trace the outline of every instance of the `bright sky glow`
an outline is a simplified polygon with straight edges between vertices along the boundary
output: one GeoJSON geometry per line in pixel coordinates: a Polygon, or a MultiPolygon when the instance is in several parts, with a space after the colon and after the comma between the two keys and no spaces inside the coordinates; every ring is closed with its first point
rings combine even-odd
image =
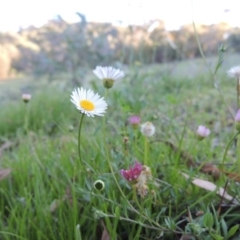
{"type": "Polygon", "coordinates": [[[17,31],[21,27],[26,27],[30,25],[34,25],[38,27],[42,25],[59,14],[68,22],[75,22],[79,20],[75,12],[79,12],[85,14],[87,21],[106,22],[116,22],[120,21],[126,24],[141,24],[147,22],[152,19],[160,19],[164,21],[167,29],[175,29],[184,24],[191,23],[193,15],[195,23],[212,24],[222,22],[226,22],[234,26],[240,27],[239,12],[240,0],[44,0],[40,1],[32,0],[2,0],[0,10],[0,31],[17,31]]]}

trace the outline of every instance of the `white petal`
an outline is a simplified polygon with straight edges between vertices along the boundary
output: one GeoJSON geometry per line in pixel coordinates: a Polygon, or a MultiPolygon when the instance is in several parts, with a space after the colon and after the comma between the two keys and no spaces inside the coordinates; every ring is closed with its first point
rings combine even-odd
{"type": "Polygon", "coordinates": [[[105,98],[101,98],[99,94],[95,94],[91,89],[87,90],[86,90],[81,87],[81,88],[74,89],[71,95],[70,101],[75,105],[78,110],[89,117],[99,116],[103,116],[107,108],[107,104],[104,99],[105,98]],[[92,104],[96,107],[91,111],[87,110],[80,106],[79,103],[79,102],[83,100],[86,100],[93,103],[92,104]]]}
{"type": "Polygon", "coordinates": [[[93,70],[93,72],[98,78],[102,80],[105,79],[112,79],[114,81],[118,80],[124,77],[125,76],[124,72],[118,69],[116,69],[110,66],[106,67],[97,66],[95,70],[93,70]]]}

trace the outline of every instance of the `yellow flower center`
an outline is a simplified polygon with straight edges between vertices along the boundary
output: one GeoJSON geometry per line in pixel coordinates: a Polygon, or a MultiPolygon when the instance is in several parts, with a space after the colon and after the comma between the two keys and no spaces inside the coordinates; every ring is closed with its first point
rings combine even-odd
{"type": "Polygon", "coordinates": [[[81,102],[79,103],[82,108],[87,111],[93,111],[95,108],[94,104],[91,102],[87,100],[81,100],[83,101],[79,101],[81,102]]]}

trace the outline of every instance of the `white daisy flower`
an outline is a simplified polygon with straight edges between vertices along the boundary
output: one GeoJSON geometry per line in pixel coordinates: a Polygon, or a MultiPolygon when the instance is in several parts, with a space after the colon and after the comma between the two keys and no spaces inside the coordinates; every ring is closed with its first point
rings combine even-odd
{"type": "Polygon", "coordinates": [[[106,88],[111,88],[113,86],[114,82],[121,79],[125,76],[124,72],[118,69],[111,67],[110,66],[106,67],[97,66],[95,70],[93,70],[93,72],[99,79],[103,80],[103,83],[106,88]]]}
{"type": "Polygon", "coordinates": [[[232,78],[235,78],[240,79],[240,66],[235,66],[233,67],[227,71],[228,76],[232,78]]]}
{"type": "Polygon", "coordinates": [[[78,89],[74,89],[71,95],[71,102],[75,105],[78,110],[89,117],[94,117],[95,115],[99,116],[103,116],[107,108],[107,104],[103,97],[102,99],[99,94],[95,94],[92,90],[88,90],[81,88],[76,88],[78,89]]]}

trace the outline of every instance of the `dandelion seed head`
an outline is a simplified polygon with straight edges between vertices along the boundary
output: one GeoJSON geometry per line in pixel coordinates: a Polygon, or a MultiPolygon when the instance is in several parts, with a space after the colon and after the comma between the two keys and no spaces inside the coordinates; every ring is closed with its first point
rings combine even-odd
{"type": "Polygon", "coordinates": [[[235,78],[240,79],[240,66],[235,66],[231,68],[227,71],[228,76],[231,78],[235,78]]]}
{"type": "Polygon", "coordinates": [[[147,122],[141,125],[141,133],[145,136],[150,137],[154,135],[155,133],[155,127],[151,122],[147,122]]]}

